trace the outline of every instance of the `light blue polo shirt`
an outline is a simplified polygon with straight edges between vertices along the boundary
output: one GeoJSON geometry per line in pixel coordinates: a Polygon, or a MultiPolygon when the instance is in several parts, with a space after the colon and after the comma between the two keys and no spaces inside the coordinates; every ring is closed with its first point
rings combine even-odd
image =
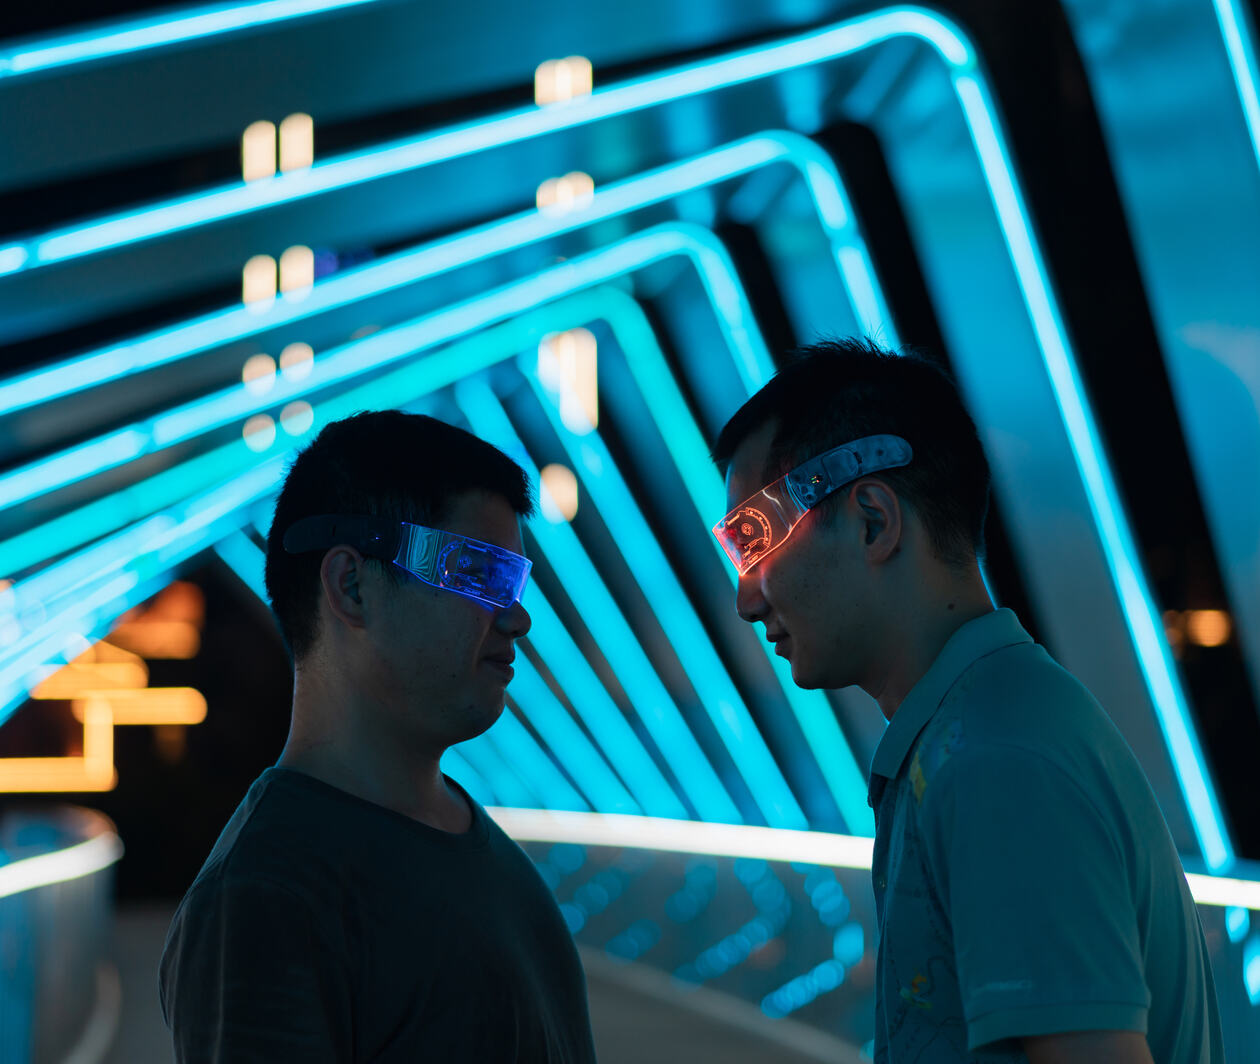
{"type": "Polygon", "coordinates": [[[877,824],[873,868],[878,926],[875,1056],[876,1064],[929,1064],[959,1061],[1025,1061],[1019,1037],[1082,1030],[1145,1031],[1157,1064],[1224,1064],[1221,1026],[1206,942],[1179,858],[1148,781],[1115,725],[1084,687],[1029,638],[1012,612],[1003,608],[961,626],[896,711],[874,755],[869,793],[877,824]]]}

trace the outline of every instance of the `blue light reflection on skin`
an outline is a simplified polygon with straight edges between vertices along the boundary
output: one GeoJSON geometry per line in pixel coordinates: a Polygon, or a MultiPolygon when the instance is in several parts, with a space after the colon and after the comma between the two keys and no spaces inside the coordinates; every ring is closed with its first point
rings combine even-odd
{"type": "Polygon", "coordinates": [[[737,178],[774,163],[790,164],[799,170],[818,212],[819,224],[833,249],[845,291],[862,294],[851,301],[858,320],[872,324],[872,330],[896,340],[863,238],[834,164],[819,146],[796,133],[766,132],[600,189],[588,206],[559,218],[532,210],[457,234],[319,282],[305,301],[294,305],[278,299],[264,314],[248,308],[233,308],[127,340],[0,382],[0,415],[45,403],[85,389],[180,360],[278,326],[293,323],[501,253],[677,197],[683,193],[737,178]]]}

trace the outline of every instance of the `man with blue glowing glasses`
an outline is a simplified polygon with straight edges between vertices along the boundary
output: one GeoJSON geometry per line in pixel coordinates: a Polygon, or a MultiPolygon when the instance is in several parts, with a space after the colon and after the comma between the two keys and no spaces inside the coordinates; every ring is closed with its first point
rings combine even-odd
{"type": "Polygon", "coordinates": [[[724,426],[713,453],[726,478],[729,513],[713,530],[739,573],[736,607],[791,662],[793,681],[804,688],[860,687],[876,701],[888,723],[872,761],[869,798],[877,821],[872,873],[877,917],[875,1062],[973,1062],[1223,1062],[1221,1026],[1205,937],[1174,844],[1149,784],[1129,747],[1095,699],[1028,636],[1010,609],[994,609],[980,570],[990,472],[974,426],[947,374],[919,355],[898,356],[867,343],[840,340],[798,351],[724,426]]]}
{"type": "Polygon", "coordinates": [[[521,467],[484,441],[432,418],[383,411],[331,423],[295,461],[278,498],[267,547],[266,581],[273,608],[296,667],[290,731],[277,763],[254,782],[183,900],[170,930],[161,966],[162,1004],[180,1062],[520,1061],[586,1064],[594,1060],[583,972],[567,925],[533,863],[439,765],[447,748],[485,732],[502,713],[517,642],[531,626],[520,600],[532,565],[523,555],[520,518],[532,512],[529,484],[521,467]]]}

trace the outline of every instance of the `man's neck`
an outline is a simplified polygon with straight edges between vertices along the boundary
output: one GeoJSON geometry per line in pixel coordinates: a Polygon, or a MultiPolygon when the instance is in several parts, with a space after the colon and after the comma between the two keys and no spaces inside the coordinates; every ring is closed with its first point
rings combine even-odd
{"type": "Polygon", "coordinates": [[[299,771],[363,799],[382,806],[440,830],[460,834],[471,827],[472,811],[462,794],[447,782],[439,767],[442,750],[418,752],[367,723],[380,718],[367,707],[356,705],[352,692],[340,692],[317,676],[299,672],[295,680],[293,711],[289,735],[277,765],[299,771]]]}
{"type": "Polygon", "coordinates": [[[977,571],[973,579],[959,579],[941,595],[929,595],[912,603],[901,618],[892,618],[888,630],[891,634],[886,640],[887,653],[881,664],[875,689],[868,691],[878,703],[885,718],[890,722],[907,695],[927,672],[955,632],[972,620],[993,612],[994,606],[977,571]]]}

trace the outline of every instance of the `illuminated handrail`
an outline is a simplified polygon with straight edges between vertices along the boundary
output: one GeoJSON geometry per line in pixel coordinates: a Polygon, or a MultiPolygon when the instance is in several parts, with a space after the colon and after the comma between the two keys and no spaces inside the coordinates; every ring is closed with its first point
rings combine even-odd
{"type": "Polygon", "coordinates": [[[59,850],[18,859],[0,866],[0,898],[50,885],[88,876],[105,869],[119,860],[123,853],[123,845],[117,834],[111,830],[103,830],[90,838],[59,850]]]}
{"type": "MultiPolygon", "coordinates": [[[[873,839],[855,836],[744,825],[718,824],[608,814],[493,807],[486,810],[505,832],[520,842],[534,841],[650,850],[800,863],[864,870],[872,868],[873,839]]],[[[1196,902],[1202,905],[1245,908],[1260,912],[1260,879],[1245,879],[1184,872],[1196,902]]]]}

